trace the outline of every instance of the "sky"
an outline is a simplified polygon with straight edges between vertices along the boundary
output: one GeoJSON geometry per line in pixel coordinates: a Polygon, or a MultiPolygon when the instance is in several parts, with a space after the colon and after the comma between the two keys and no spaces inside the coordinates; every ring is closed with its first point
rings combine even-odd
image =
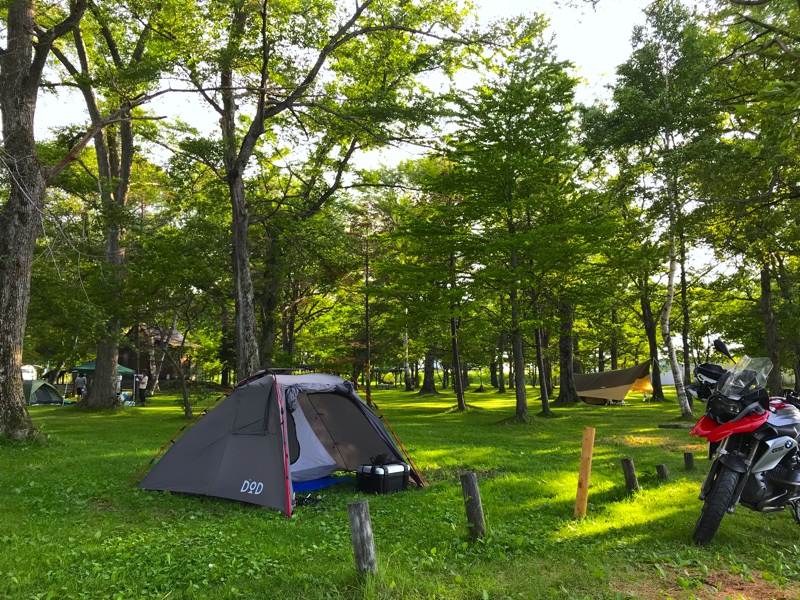
{"type": "MultiPolygon", "coordinates": [[[[495,19],[536,12],[545,14],[550,20],[559,59],[572,61],[576,68],[575,74],[584,80],[577,91],[577,100],[588,103],[596,99],[609,97],[607,86],[614,81],[615,68],[628,57],[631,51],[631,33],[634,26],[643,22],[643,9],[649,2],[641,0],[601,0],[595,8],[581,0],[555,2],[547,0],[476,0],[480,21],[488,23],[495,19]],[[567,2],[577,6],[566,6],[567,2]]],[[[74,92],[56,97],[51,94],[40,95],[36,118],[37,138],[42,139],[49,137],[49,128],[65,125],[65,121],[78,124],[86,122],[86,113],[80,96],[74,92]]],[[[149,106],[160,116],[171,118],[178,116],[204,132],[211,132],[217,129],[218,116],[208,111],[201,102],[191,94],[182,93],[164,96],[149,106]]]]}

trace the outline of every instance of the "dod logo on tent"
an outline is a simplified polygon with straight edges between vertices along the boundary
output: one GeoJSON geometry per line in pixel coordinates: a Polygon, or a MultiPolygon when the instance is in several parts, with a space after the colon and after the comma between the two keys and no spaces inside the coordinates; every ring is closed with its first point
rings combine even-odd
{"type": "MultiPolygon", "coordinates": [[[[196,422],[152,467],[139,484],[140,488],[206,495],[237,500],[277,509],[292,515],[293,484],[311,484],[338,471],[353,471],[379,454],[386,453],[400,461],[410,462],[399,450],[380,420],[356,393],[352,383],[335,376],[319,373],[300,375],[263,375],[238,387],[214,408],[196,422]]],[[[410,475],[418,485],[423,484],[419,475],[413,468],[410,475]]]]}

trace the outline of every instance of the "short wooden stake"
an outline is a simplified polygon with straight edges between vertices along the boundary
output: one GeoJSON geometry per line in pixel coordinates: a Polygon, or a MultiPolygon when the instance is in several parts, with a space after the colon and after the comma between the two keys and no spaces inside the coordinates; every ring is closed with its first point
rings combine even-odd
{"type": "Polygon", "coordinates": [[[368,504],[368,500],[359,500],[348,504],[348,508],[352,542],[357,572],[360,574],[377,572],[377,562],[368,504]]]}
{"type": "Polygon", "coordinates": [[[658,479],[665,481],[669,480],[668,479],[668,473],[666,465],[662,464],[656,466],[656,470],[658,479]]]}
{"type": "Polygon", "coordinates": [[[686,471],[693,470],[695,465],[694,464],[694,454],[690,452],[686,452],[684,455],[684,462],[686,471]]]}
{"type": "Polygon", "coordinates": [[[639,490],[638,480],[636,475],[634,463],[630,457],[621,459],[623,471],[625,479],[625,484],[628,492],[635,492],[639,490]]]}
{"type": "Polygon", "coordinates": [[[465,505],[466,514],[469,525],[470,537],[474,540],[484,537],[486,533],[486,527],[478,485],[477,481],[477,477],[475,473],[463,473],[460,477],[465,505]]]}
{"type": "Polygon", "coordinates": [[[593,448],[595,437],[595,429],[590,427],[585,427],[583,437],[579,471],[578,485],[574,513],[574,518],[580,518],[586,515],[593,453],[593,448]]]}

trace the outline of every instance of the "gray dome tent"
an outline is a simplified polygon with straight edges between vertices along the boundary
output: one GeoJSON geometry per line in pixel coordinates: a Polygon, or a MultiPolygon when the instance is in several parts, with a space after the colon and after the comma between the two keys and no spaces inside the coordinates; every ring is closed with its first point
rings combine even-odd
{"type": "MultiPolygon", "coordinates": [[[[263,375],[236,388],[221,402],[196,422],[152,467],[139,484],[140,488],[206,495],[232,499],[277,509],[292,515],[293,484],[324,478],[339,470],[354,471],[361,464],[369,464],[370,458],[386,452],[400,461],[406,460],[379,419],[357,395],[352,383],[332,375],[315,373],[302,375],[263,375]]],[[[413,469],[411,475],[419,485],[422,481],[413,469]]]]}

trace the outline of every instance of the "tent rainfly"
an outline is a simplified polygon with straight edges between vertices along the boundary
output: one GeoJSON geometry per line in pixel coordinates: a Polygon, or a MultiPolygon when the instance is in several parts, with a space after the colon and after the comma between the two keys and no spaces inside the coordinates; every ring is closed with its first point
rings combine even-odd
{"type": "Polygon", "coordinates": [[[23,380],[23,389],[25,400],[28,405],[48,404],[64,404],[64,399],[61,394],[56,388],[46,381],[42,380],[23,380]]]}
{"type": "Polygon", "coordinates": [[[574,374],[574,380],[578,394],[585,403],[607,405],[613,402],[622,402],[629,391],[635,391],[652,394],[653,390],[650,378],[650,362],[649,360],[627,369],[608,371],[589,374],[574,374]]]}
{"type": "MultiPolygon", "coordinates": [[[[85,374],[90,373],[94,373],[96,369],[95,360],[93,360],[76,366],[69,370],[74,374],[81,373],[85,374]]],[[[117,375],[136,375],[135,371],[127,367],[117,364],[117,375]]]]}
{"type": "MultiPolygon", "coordinates": [[[[316,489],[335,471],[353,471],[379,454],[386,453],[400,461],[406,460],[377,416],[356,394],[353,384],[336,376],[316,373],[300,375],[273,375],[265,374],[236,388],[214,408],[195,422],[162,456],[139,482],[139,488],[221,497],[273,508],[291,516],[295,488],[316,489]]],[[[423,484],[417,472],[412,469],[411,476],[419,486],[423,484]]]]}

